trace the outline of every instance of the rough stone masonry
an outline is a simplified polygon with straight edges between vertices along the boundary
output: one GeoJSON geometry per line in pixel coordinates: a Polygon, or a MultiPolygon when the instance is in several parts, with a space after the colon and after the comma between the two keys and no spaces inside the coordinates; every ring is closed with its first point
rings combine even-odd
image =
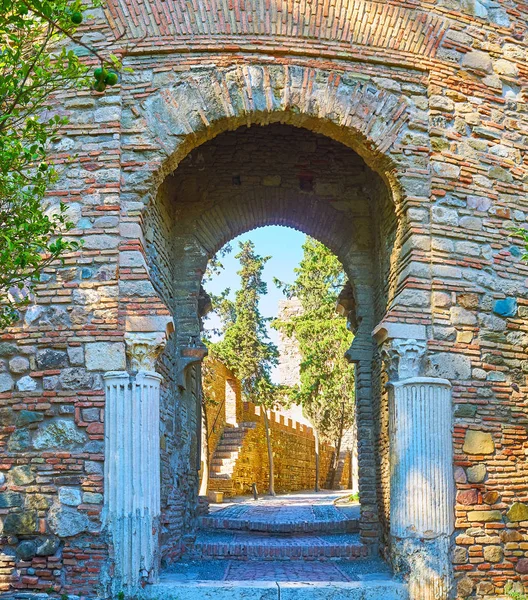
{"type": "Polygon", "coordinates": [[[355,311],[348,316],[357,336],[348,354],[356,369],[362,540],[375,553],[381,552],[408,579],[413,599],[496,598],[509,582],[528,587],[528,468],[527,463],[528,269],[511,228],[526,225],[528,114],[526,110],[528,5],[518,0],[376,0],[207,2],[110,0],[84,29],[83,41],[121,57],[126,68],[119,86],[100,95],[91,91],[57,97],[56,107],[71,119],[54,151],[63,176],[48,199],[50,212],[62,201],[76,227],[70,235],[85,239],[82,249],[45,273],[36,298],[15,327],[0,334],[0,590],[53,591],[104,597],[123,588],[132,591],[156,580],[160,567],[181,555],[183,537],[195,527],[199,461],[200,281],[208,259],[229,239],[260,225],[277,224],[298,228],[328,245],[339,257],[353,284],[355,311]]]}

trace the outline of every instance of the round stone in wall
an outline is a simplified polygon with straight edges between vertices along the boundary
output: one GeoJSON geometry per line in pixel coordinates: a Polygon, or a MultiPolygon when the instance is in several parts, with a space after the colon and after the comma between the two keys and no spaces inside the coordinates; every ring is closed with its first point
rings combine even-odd
{"type": "Polygon", "coordinates": [[[9,370],[13,373],[17,374],[21,374],[26,372],[30,369],[30,364],[28,358],[18,356],[13,358],[9,362],[9,370]]]}
{"type": "Polygon", "coordinates": [[[468,597],[473,591],[473,583],[471,579],[466,576],[458,581],[457,587],[458,595],[464,598],[468,597]]]}
{"type": "Polygon", "coordinates": [[[23,560],[31,560],[35,556],[36,552],[36,545],[34,541],[30,540],[25,540],[20,543],[17,548],[16,551],[18,557],[23,560]]]}
{"type": "Polygon", "coordinates": [[[485,480],[487,473],[486,465],[481,463],[467,468],[467,478],[470,483],[481,483],[485,480]]]}

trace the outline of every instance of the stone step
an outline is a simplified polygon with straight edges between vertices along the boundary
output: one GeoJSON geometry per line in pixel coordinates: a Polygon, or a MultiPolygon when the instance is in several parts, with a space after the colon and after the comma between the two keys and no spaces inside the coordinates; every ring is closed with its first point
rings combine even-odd
{"type": "Polygon", "coordinates": [[[221,465],[234,464],[236,461],[236,457],[218,457],[215,452],[215,456],[216,457],[211,460],[211,465],[221,465]]]}
{"type": "Polygon", "coordinates": [[[144,597],[159,600],[328,600],[409,600],[407,586],[400,582],[388,579],[345,582],[318,582],[249,581],[180,581],[169,576],[163,576],[159,584],[147,586],[143,591],[144,597]]]}
{"type": "Polygon", "coordinates": [[[242,439],[245,437],[247,430],[234,430],[236,431],[228,430],[224,430],[223,435],[223,439],[242,439]]]}
{"type": "Polygon", "coordinates": [[[214,457],[218,451],[223,452],[228,452],[237,454],[240,450],[241,446],[230,442],[229,443],[225,442],[221,442],[217,447],[217,449],[213,455],[214,457]]]}
{"type": "Polygon", "coordinates": [[[245,424],[240,424],[239,426],[231,427],[227,427],[224,429],[224,433],[227,434],[234,434],[241,433],[245,434],[248,430],[257,428],[255,423],[247,423],[245,424]]]}
{"type": "Polygon", "coordinates": [[[389,566],[378,557],[359,560],[314,560],[300,561],[247,560],[243,561],[226,559],[214,560],[197,560],[181,559],[172,563],[161,573],[159,585],[147,586],[144,591],[151,598],[178,600],[259,600],[349,600],[408,600],[407,586],[392,576],[389,566]]]}
{"type": "Polygon", "coordinates": [[[359,533],[359,520],[355,518],[351,519],[345,519],[338,521],[325,520],[315,521],[279,521],[275,520],[261,521],[252,519],[236,518],[225,518],[220,515],[209,515],[200,518],[199,524],[202,529],[216,530],[247,531],[290,534],[299,533],[359,533]]]}
{"type": "Polygon", "coordinates": [[[211,471],[214,472],[221,472],[232,473],[235,463],[234,461],[232,462],[215,464],[211,465],[211,471]]]}
{"type": "Polygon", "coordinates": [[[194,541],[186,542],[186,559],[216,559],[229,558],[233,560],[319,560],[342,559],[352,560],[368,557],[368,547],[361,543],[357,534],[350,534],[346,533],[313,535],[307,534],[294,535],[268,534],[247,531],[229,532],[210,530],[200,530],[194,541]]]}
{"type": "Polygon", "coordinates": [[[232,450],[234,451],[226,450],[228,451],[220,450],[219,450],[217,446],[216,452],[215,450],[214,456],[218,458],[234,458],[238,455],[238,451],[232,450]]]}

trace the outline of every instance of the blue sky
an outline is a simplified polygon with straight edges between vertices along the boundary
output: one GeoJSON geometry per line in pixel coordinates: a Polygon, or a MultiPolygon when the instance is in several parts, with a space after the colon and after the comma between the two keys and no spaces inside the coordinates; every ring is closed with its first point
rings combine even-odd
{"type": "MultiPolygon", "coordinates": [[[[263,256],[271,256],[264,269],[263,277],[268,285],[268,294],[261,299],[260,305],[261,313],[267,317],[273,317],[277,315],[279,301],[285,297],[272,281],[274,277],[288,283],[294,282],[295,277],[294,270],[299,264],[302,258],[302,246],[306,238],[305,234],[285,227],[275,226],[268,226],[250,231],[235,238],[230,243],[232,251],[220,260],[225,268],[205,286],[207,291],[217,295],[226,288],[230,288],[232,299],[239,284],[239,278],[237,274],[239,264],[235,257],[239,249],[238,242],[249,240],[254,241],[256,253],[263,256]]],[[[268,328],[270,338],[277,344],[277,331],[268,328]]],[[[218,322],[214,319],[208,319],[205,324],[207,328],[216,326],[218,322]]]]}

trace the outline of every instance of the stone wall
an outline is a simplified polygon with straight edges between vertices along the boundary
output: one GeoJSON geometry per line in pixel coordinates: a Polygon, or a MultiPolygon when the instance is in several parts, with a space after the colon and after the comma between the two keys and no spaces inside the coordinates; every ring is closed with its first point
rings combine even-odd
{"type": "MultiPolygon", "coordinates": [[[[0,509],[1,523],[0,585],[4,589],[53,589],[64,593],[106,594],[112,549],[101,522],[104,411],[103,372],[126,368],[125,333],[135,330],[134,316],[174,316],[176,330],[157,369],[166,375],[161,424],[167,551],[172,553],[185,526],[192,526],[197,438],[182,441],[196,426],[195,393],[182,383],[182,349],[191,357],[199,331],[197,312],[198,284],[208,257],[226,241],[246,229],[271,223],[298,227],[329,245],[342,260],[355,286],[359,327],[350,356],[358,362],[358,431],[363,535],[389,543],[387,440],[382,368],[370,336],[379,321],[423,327],[428,347],[427,374],[452,382],[457,499],[452,555],[459,597],[485,598],[503,594],[505,582],[528,583],[526,446],[527,276],[520,241],[510,236],[509,227],[526,225],[526,51],[527,9],[521,1],[431,0],[273,3],[191,5],[177,0],[145,3],[128,0],[110,0],[106,14],[98,10],[83,35],[101,51],[115,51],[133,71],[124,73],[120,85],[102,94],[69,92],[56,100],[61,112],[72,119],[53,152],[65,174],[47,200],[51,207],[63,200],[76,227],[70,235],[86,240],[82,249],[45,273],[35,301],[17,326],[1,334],[0,411],[0,509]],[[225,131],[248,126],[252,135],[274,122],[301,128],[310,144],[342,144],[339,182],[365,168],[362,184],[348,187],[357,213],[342,211],[341,196],[308,193],[313,168],[302,164],[282,180],[293,184],[287,199],[262,181],[250,204],[254,211],[240,210],[241,203],[220,206],[190,186],[184,204],[179,199],[178,166],[203,174],[205,156],[231,139],[225,131]],[[176,185],[168,183],[169,217],[188,228],[173,230],[173,254],[168,240],[147,239],[149,219],[165,237],[172,228],[155,221],[161,183],[175,171],[176,185]],[[173,279],[162,282],[165,243],[173,279]]],[[[231,157],[239,167],[204,178],[239,188],[248,149],[231,157]]],[[[259,172],[260,179],[278,174],[259,172]]]]}
{"type": "MultiPolygon", "coordinates": [[[[211,460],[226,428],[234,424],[226,424],[226,386],[231,385],[236,397],[237,425],[253,425],[241,439],[240,447],[229,479],[209,478],[209,489],[216,491],[223,491],[227,496],[252,494],[252,484],[256,482],[259,493],[266,493],[269,483],[269,469],[264,420],[261,408],[253,404],[242,400],[240,383],[229,369],[219,361],[207,357],[206,362],[207,379],[204,383],[210,403],[206,406],[208,428],[209,454],[211,460]]],[[[315,440],[313,429],[304,423],[297,422],[281,410],[270,411],[270,426],[274,458],[275,480],[276,492],[290,492],[314,488],[315,482],[315,440]]],[[[323,488],[329,479],[329,474],[335,449],[331,445],[321,444],[320,484],[323,488]]],[[[348,486],[349,454],[343,451],[341,481],[335,480],[335,488],[348,486]]]]}
{"type": "MultiPolygon", "coordinates": [[[[275,481],[275,492],[280,493],[314,489],[315,481],[315,438],[311,428],[303,424],[297,423],[273,410],[270,414],[270,426],[274,459],[275,481]]],[[[256,429],[250,429],[246,435],[237,461],[231,481],[210,480],[211,489],[225,492],[229,495],[250,495],[252,483],[256,483],[260,494],[267,493],[269,482],[269,471],[264,421],[260,408],[249,403],[244,403],[243,410],[244,421],[257,423],[256,429]]],[[[323,489],[327,481],[334,450],[330,445],[322,444],[320,455],[320,485],[323,489]]],[[[343,484],[346,477],[346,470],[343,469],[343,484]]]]}

